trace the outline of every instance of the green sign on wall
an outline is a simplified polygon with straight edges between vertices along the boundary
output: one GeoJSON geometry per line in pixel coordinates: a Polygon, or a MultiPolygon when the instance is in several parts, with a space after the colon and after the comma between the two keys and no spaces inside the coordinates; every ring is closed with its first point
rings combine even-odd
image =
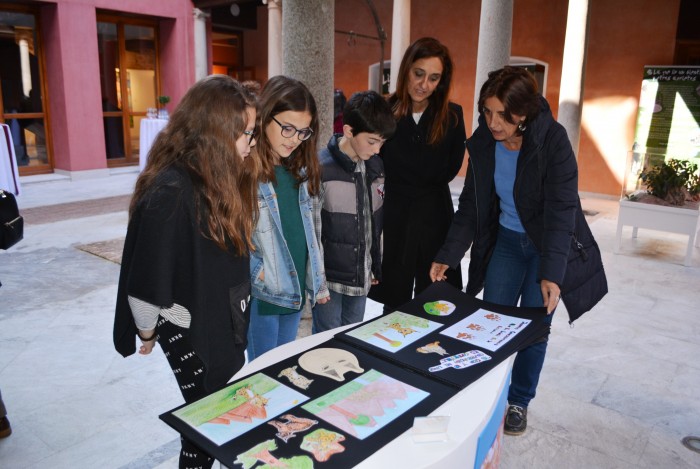
{"type": "MultiPolygon", "coordinates": [[[[634,140],[633,152],[654,155],[658,160],[679,159],[700,159],[700,66],[645,66],[634,140]]],[[[661,161],[650,161],[649,163],[656,164],[661,161]]]]}

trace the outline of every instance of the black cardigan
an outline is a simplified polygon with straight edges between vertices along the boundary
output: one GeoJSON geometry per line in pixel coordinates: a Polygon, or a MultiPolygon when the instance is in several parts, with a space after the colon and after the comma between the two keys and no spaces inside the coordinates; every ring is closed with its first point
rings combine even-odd
{"type": "Polygon", "coordinates": [[[212,241],[204,237],[197,225],[195,214],[194,191],[189,177],[183,170],[169,169],[163,173],[139,203],[129,223],[124,248],[118,289],[113,338],[116,350],[125,357],[135,352],[135,338],[137,331],[128,302],[128,295],[158,306],[169,307],[176,303],[186,308],[191,316],[189,337],[195,352],[206,365],[205,387],[211,391],[225,384],[243,365],[249,316],[248,306],[250,291],[249,261],[247,255],[241,256],[223,251],[212,241]]]}
{"type": "MultiPolygon", "coordinates": [[[[526,233],[541,254],[539,277],[560,285],[563,298],[572,321],[591,308],[607,293],[607,285],[598,246],[585,220],[578,194],[578,173],[576,159],[564,128],[554,120],[547,102],[541,97],[541,111],[525,130],[517,166],[513,193],[517,211],[526,233]],[[585,265],[578,264],[585,257],[585,265]],[[586,289],[580,289],[586,283],[586,289]]],[[[488,263],[496,241],[500,211],[494,183],[495,163],[495,142],[482,115],[479,117],[479,126],[467,143],[469,154],[469,168],[459,202],[459,206],[445,243],[436,257],[436,262],[454,266],[471,246],[468,284],[465,292],[476,296],[482,289],[488,263]]]]}
{"type": "MultiPolygon", "coordinates": [[[[404,298],[391,283],[390,272],[403,271],[415,271],[416,261],[420,251],[432,257],[444,242],[454,214],[453,204],[448,183],[458,174],[464,158],[466,137],[462,107],[450,101],[449,107],[447,131],[442,140],[434,145],[429,145],[427,141],[430,125],[435,118],[433,107],[428,106],[417,125],[411,114],[398,119],[395,135],[383,145],[380,153],[386,176],[385,182],[383,252],[383,265],[384,282],[372,288],[370,297],[391,306],[398,306],[410,300],[410,297],[404,298]]],[[[448,282],[461,290],[462,286],[461,269],[457,269],[448,275],[448,282]]]]}

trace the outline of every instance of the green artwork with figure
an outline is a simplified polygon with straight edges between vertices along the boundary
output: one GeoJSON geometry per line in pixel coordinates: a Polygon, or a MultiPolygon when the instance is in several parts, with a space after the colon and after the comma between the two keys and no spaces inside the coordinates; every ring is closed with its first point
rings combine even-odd
{"type": "Polygon", "coordinates": [[[442,324],[415,316],[396,311],[348,332],[347,335],[351,336],[390,352],[395,352],[416,341],[423,338],[430,333],[442,327],[442,324]]]}
{"type": "Polygon", "coordinates": [[[174,411],[172,414],[189,425],[198,432],[216,444],[221,445],[266,422],[271,418],[281,414],[301,403],[307,401],[308,397],[285,385],[261,373],[257,373],[193,403],[174,411]]]}

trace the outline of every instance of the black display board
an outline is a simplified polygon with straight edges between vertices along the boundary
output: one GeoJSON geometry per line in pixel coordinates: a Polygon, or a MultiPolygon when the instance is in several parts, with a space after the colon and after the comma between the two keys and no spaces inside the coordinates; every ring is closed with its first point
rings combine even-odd
{"type": "MultiPolygon", "coordinates": [[[[296,467],[353,467],[410,428],[415,417],[428,415],[454,395],[517,351],[543,336],[547,331],[544,308],[512,308],[492,305],[471,297],[440,281],[398,310],[418,321],[431,320],[433,330],[394,354],[350,335],[361,327],[382,320],[383,316],[341,333],[318,346],[280,361],[260,371],[239,379],[196,403],[181,406],[159,416],[163,421],[228,467],[250,469],[281,463],[296,467]],[[440,334],[445,329],[463,320],[480,309],[531,321],[518,334],[496,351],[489,351],[440,334]],[[445,358],[465,352],[487,354],[491,359],[461,369],[449,368],[434,372],[428,370],[445,358]],[[438,301],[455,304],[454,311],[450,315],[438,316],[427,314],[425,304],[438,301]],[[445,354],[417,352],[417,348],[437,341],[445,354]],[[302,377],[294,382],[286,376],[291,370],[302,377]],[[311,373],[308,358],[312,356],[317,371],[311,373]]],[[[398,331],[410,335],[408,329],[398,331]]]]}
{"type": "Polygon", "coordinates": [[[353,332],[361,328],[366,328],[373,323],[384,321],[383,317],[379,317],[338,334],[334,337],[340,340],[390,361],[400,366],[461,389],[472,383],[513,354],[549,333],[549,327],[544,321],[546,314],[546,308],[519,308],[497,305],[474,298],[444,282],[436,282],[420,294],[412,301],[399,308],[398,311],[444,325],[395,352],[384,349],[352,336],[353,332]],[[523,328],[506,343],[494,351],[458,340],[440,333],[447,328],[467,318],[480,309],[502,315],[529,320],[529,324],[523,328]],[[460,369],[448,368],[432,372],[429,369],[440,364],[442,358],[449,357],[476,349],[492,358],[475,365],[460,369]],[[426,311],[426,304],[442,300],[454,304],[456,308],[451,314],[443,316],[430,315],[426,311]],[[426,353],[417,352],[417,348],[437,342],[448,354],[426,353]]]}

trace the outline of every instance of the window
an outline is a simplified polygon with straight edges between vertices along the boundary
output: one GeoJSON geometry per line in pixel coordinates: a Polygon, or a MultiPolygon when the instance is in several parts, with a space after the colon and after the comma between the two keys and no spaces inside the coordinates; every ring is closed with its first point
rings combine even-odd
{"type": "Polygon", "coordinates": [[[36,16],[31,9],[0,11],[0,114],[3,123],[9,125],[18,166],[22,175],[51,171],[50,144],[48,140],[44,85],[43,79],[44,73],[40,37],[38,33],[36,16]]]}
{"type": "Polygon", "coordinates": [[[128,19],[99,14],[97,27],[102,106],[104,126],[106,153],[109,167],[138,163],[139,153],[140,121],[146,116],[147,108],[157,107],[158,85],[157,46],[157,27],[155,21],[128,19]]]}

